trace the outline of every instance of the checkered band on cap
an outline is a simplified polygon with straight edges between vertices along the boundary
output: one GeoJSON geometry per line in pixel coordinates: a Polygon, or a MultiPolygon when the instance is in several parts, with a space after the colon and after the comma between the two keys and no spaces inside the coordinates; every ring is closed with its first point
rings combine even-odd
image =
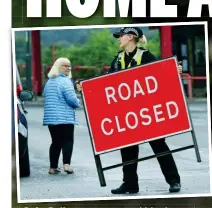
{"type": "Polygon", "coordinates": [[[134,35],[138,37],[141,37],[143,34],[142,30],[136,27],[122,27],[124,28],[120,28],[122,29],[118,32],[113,33],[113,36],[116,38],[118,38],[122,35],[126,34],[130,34],[134,35]]]}
{"type": "Polygon", "coordinates": [[[127,28],[126,28],[122,31],[127,34],[127,33],[131,32],[135,33],[136,36],[139,36],[138,31],[134,28],[129,27],[127,28]]]}

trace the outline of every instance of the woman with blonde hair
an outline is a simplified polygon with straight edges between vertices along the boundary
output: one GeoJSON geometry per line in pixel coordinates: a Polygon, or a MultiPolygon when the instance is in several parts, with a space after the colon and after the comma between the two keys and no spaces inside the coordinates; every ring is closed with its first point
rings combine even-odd
{"type": "Polygon", "coordinates": [[[48,80],[45,86],[44,91],[44,110],[43,125],[48,127],[52,140],[52,142],[49,150],[50,164],[49,174],[56,174],[60,173],[60,169],[58,167],[58,163],[60,155],[61,149],[63,154],[63,159],[64,171],[70,174],[74,172],[73,171],[70,165],[73,148],[74,138],[74,125],[79,124],[76,120],[75,110],[80,107],[80,101],[77,97],[74,88],[74,86],[71,80],[72,76],[71,71],[71,62],[66,58],[61,57],[57,59],[53,65],[48,75],[48,80]]]}

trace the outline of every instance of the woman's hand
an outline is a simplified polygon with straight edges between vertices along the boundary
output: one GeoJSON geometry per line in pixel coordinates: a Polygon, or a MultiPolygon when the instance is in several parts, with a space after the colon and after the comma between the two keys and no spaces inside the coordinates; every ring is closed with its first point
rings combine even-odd
{"type": "Polygon", "coordinates": [[[181,62],[178,62],[178,73],[181,74],[182,72],[182,67],[181,63],[183,62],[179,61],[181,62]]]}
{"type": "Polygon", "coordinates": [[[82,91],[82,87],[78,79],[75,83],[76,87],[78,92],[81,92],[82,91]]]}

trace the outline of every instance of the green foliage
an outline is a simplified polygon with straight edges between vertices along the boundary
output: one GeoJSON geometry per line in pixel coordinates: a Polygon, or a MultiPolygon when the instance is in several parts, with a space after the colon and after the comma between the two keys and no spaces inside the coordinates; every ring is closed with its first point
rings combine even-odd
{"type": "Polygon", "coordinates": [[[26,53],[26,44],[25,37],[21,35],[16,35],[15,38],[15,45],[16,57],[16,61],[18,65],[23,64],[25,63],[26,55],[25,57],[26,53]]]}
{"type": "Polygon", "coordinates": [[[45,47],[41,47],[41,50],[42,62],[46,64],[52,64],[52,46],[47,47],[43,48],[45,47]]]}
{"type": "Polygon", "coordinates": [[[107,29],[103,29],[105,30],[94,31],[96,32],[91,31],[88,35],[88,39],[87,43],[83,44],[77,44],[69,45],[71,46],[65,48],[60,45],[56,45],[56,57],[65,57],[69,58],[72,62],[72,65],[94,66],[102,65],[106,65],[110,64],[111,61],[115,54],[117,53],[118,47],[117,41],[113,39],[109,30],[107,29]]]}
{"type": "Polygon", "coordinates": [[[161,52],[160,47],[160,42],[159,37],[158,35],[156,39],[148,40],[147,45],[148,50],[149,50],[158,58],[160,58],[161,53],[160,50],[161,52]]]}
{"type": "MultiPolygon", "coordinates": [[[[86,44],[73,44],[68,47],[62,47],[60,43],[56,45],[56,58],[62,57],[66,57],[71,60],[73,66],[95,66],[97,69],[83,69],[73,73],[74,78],[90,78],[98,75],[102,73],[102,69],[104,65],[110,65],[114,57],[118,50],[118,42],[112,37],[111,32],[107,29],[102,29],[104,30],[90,31],[88,34],[88,39],[86,44]]],[[[47,47],[49,48],[44,48],[42,53],[43,57],[42,59],[45,64],[52,64],[52,51],[51,47],[47,47]]]]}

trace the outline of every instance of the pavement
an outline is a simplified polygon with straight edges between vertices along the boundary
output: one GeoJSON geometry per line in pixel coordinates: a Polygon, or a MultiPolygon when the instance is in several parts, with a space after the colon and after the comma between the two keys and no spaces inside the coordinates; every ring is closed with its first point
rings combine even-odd
{"type": "MultiPolygon", "coordinates": [[[[100,185],[90,139],[84,111],[82,108],[76,111],[79,124],[75,129],[75,136],[74,147],[71,165],[75,171],[73,175],[68,175],[63,172],[59,175],[48,175],[49,163],[49,147],[51,143],[51,138],[47,127],[42,125],[43,113],[43,97],[37,97],[37,100],[25,103],[28,112],[27,116],[29,125],[29,150],[31,169],[31,175],[27,178],[21,178],[20,183],[20,194],[19,196],[22,202],[38,202],[41,200],[47,202],[54,200],[59,201],[114,199],[126,198],[126,195],[113,195],[109,192],[113,188],[117,188],[122,182],[122,167],[116,168],[110,170],[104,171],[105,178],[107,186],[102,188],[100,185]]],[[[209,136],[207,104],[205,99],[197,99],[189,105],[202,161],[201,164],[197,162],[194,149],[191,149],[179,152],[173,154],[181,177],[182,185],[182,189],[180,193],[174,194],[169,194],[168,190],[169,186],[166,182],[156,159],[139,162],[138,169],[140,192],[137,194],[127,195],[130,197],[174,197],[175,195],[186,196],[189,194],[206,194],[210,192],[210,181],[209,156],[209,136]]],[[[174,149],[192,144],[192,140],[191,133],[186,133],[171,137],[166,140],[170,149],[174,149]]],[[[101,155],[102,166],[104,167],[120,163],[121,162],[120,151],[116,151],[101,155]]],[[[139,145],[140,150],[139,157],[145,157],[153,154],[153,153],[148,143],[139,145]]],[[[59,165],[62,169],[62,161],[61,156],[59,165]]]]}

